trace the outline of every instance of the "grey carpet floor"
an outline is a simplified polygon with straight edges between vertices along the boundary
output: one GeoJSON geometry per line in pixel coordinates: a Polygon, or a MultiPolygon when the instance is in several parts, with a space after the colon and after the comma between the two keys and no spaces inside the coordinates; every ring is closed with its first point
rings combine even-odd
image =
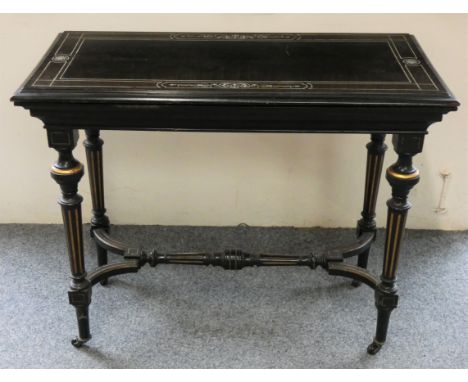
{"type": "MultiPolygon", "coordinates": [[[[364,350],[373,337],[376,317],[372,290],[365,285],[355,289],[346,278],[328,276],[323,270],[312,271],[305,268],[248,268],[235,272],[213,267],[162,265],[154,269],[147,266],[138,273],[118,276],[112,279],[107,287],[95,286],[90,312],[93,339],[81,349],[72,348],[69,341],[76,333],[74,309],[67,302],[68,269],[62,227],[57,225],[0,225],[0,366],[4,368],[464,368],[468,367],[467,298],[468,232],[408,231],[399,271],[400,306],[393,312],[387,345],[375,356],[368,356],[364,350]]],[[[115,236],[149,248],[155,245],[161,250],[216,250],[227,248],[301,254],[352,238],[354,231],[349,229],[296,229],[292,228],[117,226],[112,228],[115,236]]],[[[382,261],[383,233],[379,233],[368,268],[379,275],[382,261]]],[[[89,269],[97,264],[89,235],[85,235],[86,258],[89,269]]]]}

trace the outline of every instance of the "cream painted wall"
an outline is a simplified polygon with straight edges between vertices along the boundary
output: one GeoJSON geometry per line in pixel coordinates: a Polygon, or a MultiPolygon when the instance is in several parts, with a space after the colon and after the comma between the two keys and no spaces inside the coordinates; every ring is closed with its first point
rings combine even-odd
{"type": "MultiPolygon", "coordinates": [[[[113,15],[63,14],[4,15],[0,16],[0,40],[3,57],[0,69],[0,171],[2,175],[0,189],[0,223],[58,223],[62,219],[55,201],[60,191],[48,174],[49,166],[55,159],[55,152],[47,147],[45,132],[39,120],[31,118],[26,110],[13,107],[8,99],[32,69],[58,32],[65,30],[189,31],[300,32],[408,32],[416,36],[437,69],[462,104],[458,112],[449,114],[443,122],[432,126],[425,144],[425,151],[414,160],[423,178],[410,197],[414,205],[408,223],[409,228],[468,229],[468,120],[465,106],[468,102],[468,15],[368,14],[364,15],[330,14],[185,15],[139,14],[113,15]],[[440,171],[445,169],[451,172],[446,202],[447,212],[441,215],[435,213],[442,186],[440,171]]],[[[106,199],[111,221],[116,224],[235,225],[241,223],[266,226],[297,226],[354,227],[362,205],[366,136],[174,133],[146,133],[104,132],[106,199]]],[[[391,195],[387,183],[383,180],[379,199],[378,222],[381,227],[385,221],[385,200],[391,195]]],[[[80,192],[84,197],[84,220],[88,220],[91,207],[87,178],[80,182],[80,192]]],[[[78,159],[84,162],[85,156],[81,141],[75,152],[78,159]]],[[[385,167],[395,160],[394,151],[388,150],[385,167]]]]}

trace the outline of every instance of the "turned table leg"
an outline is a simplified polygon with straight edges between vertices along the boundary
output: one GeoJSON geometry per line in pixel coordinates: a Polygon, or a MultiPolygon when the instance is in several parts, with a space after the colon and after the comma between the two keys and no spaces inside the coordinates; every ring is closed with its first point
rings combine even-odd
{"type": "Polygon", "coordinates": [[[73,157],[72,152],[76,145],[78,138],[78,130],[59,130],[47,129],[49,147],[58,151],[58,160],[52,165],[51,176],[60,186],[62,194],[58,202],[61,207],[68,249],[71,272],[71,282],[69,292],[69,302],[75,307],[77,316],[79,335],[71,341],[73,345],[79,347],[90,339],[88,307],[91,301],[91,286],[86,277],[83,250],[81,205],[82,197],[77,193],[78,183],[84,174],[83,165],[73,157]]]}
{"type": "MultiPolygon", "coordinates": [[[[99,129],[87,129],[86,132],[87,139],[83,142],[86,150],[87,163],[93,208],[93,216],[91,220],[91,236],[96,228],[104,228],[108,233],[109,227],[109,220],[105,213],[106,211],[104,201],[103,165],[102,149],[103,141],[99,136],[99,129]]],[[[98,266],[106,265],[108,261],[107,256],[107,251],[96,243],[98,266]]],[[[101,281],[102,286],[103,285],[107,284],[107,279],[101,281]]]]}
{"type": "MultiPolygon", "coordinates": [[[[371,134],[371,141],[366,145],[368,153],[367,158],[366,172],[365,191],[363,207],[361,214],[362,218],[358,221],[357,232],[358,237],[367,232],[376,232],[375,211],[381,175],[385,152],[387,147],[384,142],[385,134],[371,134]]],[[[367,267],[368,259],[370,248],[369,248],[358,256],[358,266],[366,269],[367,267]]],[[[357,280],[353,280],[352,285],[357,287],[362,283],[357,280]]]]}
{"type": "Polygon", "coordinates": [[[413,156],[422,151],[424,135],[408,134],[393,134],[393,146],[398,155],[398,161],[387,169],[386,177],[392,188],[392,198],[387,201],[388,210],[383,269],[380,282],[375,291],[375,304],[378,311],[376,334],[373,341],[369,346],[367,350],[370,355],[378,352],[386,340],[390,316],[393,309],[397,307],[398,298],[397,294],[396,275],[400,250],[405,227],[406,217],[411,205],[408,201],[408,196],[411,188],[419,182],[419,171],[413,166],[412,161],[413,156]]]}

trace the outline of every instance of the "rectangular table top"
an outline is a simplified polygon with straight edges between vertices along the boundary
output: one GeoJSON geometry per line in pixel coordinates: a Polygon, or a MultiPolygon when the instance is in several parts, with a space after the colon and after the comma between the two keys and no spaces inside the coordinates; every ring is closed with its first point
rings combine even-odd
{"type": "Polygon", "coordinates": [[[309,34],[287,33],[175,33],[98,32],[62,32],[31,75],[13,97],[16,104],[45,103],[53,102],[158,104],[175,103],[287,105],[389,105],[456,108],[457,102],[430,63],[413,36],[406,34],[309,34]]]}

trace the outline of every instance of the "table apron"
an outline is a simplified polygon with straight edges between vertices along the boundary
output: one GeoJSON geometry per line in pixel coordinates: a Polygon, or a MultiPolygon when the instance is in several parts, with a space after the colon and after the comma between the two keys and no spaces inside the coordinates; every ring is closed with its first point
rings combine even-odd
{"type": "Polygon", "coordinates": [[[32,115],[41,119],[47,128],[73,129],[128,130],[171,131],[247,132],[272,132],[345,133],[425,133],[429,125],[442,119],[441,110],[433,108],[336,107],[273,107],[233,106],[153,105],[72,105],[53,104],[49,105],[33,105],[30,109],[32,115]]]}

